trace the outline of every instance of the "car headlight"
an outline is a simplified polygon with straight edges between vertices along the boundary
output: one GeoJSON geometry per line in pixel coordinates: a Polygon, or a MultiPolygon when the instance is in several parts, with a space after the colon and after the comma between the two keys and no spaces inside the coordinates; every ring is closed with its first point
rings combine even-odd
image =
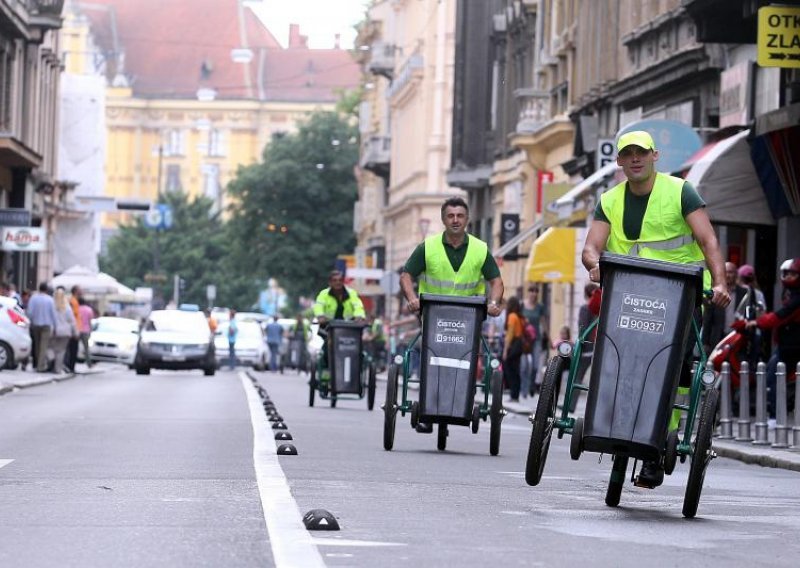
{"type": "Polygon", "coordinates": [[[90,338],[88,341],[88,343],[89,347],[93,347],[95,346],[95,342],[94,340],[90,338]]]}

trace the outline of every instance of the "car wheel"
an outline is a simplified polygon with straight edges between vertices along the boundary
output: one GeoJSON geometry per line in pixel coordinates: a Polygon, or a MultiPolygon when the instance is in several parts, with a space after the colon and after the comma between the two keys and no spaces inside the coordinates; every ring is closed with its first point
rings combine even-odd
{"type": "Polygon", "coordinates": [[[5,342],[0,341],[0,369],[13,369],[15,365],[13,351],[9,345],[5,342]]]}
{"type": "Polygon", "coordinates": [[[150,375],[150,368],[148,367],[138,367],[137,365],[136,370],[136,374],[139,375],[150,375]]]}
{"type": "Polygon", "coordinates": [[[216,368],[217,367],[213,366],[208,368],[203,369],[205,377],[206,376],[214,376],[216,371],[216,368]]]}

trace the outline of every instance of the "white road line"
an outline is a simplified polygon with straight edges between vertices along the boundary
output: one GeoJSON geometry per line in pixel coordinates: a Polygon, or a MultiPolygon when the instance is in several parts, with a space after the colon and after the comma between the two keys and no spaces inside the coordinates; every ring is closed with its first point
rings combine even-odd
{"type": "Polygon", "coordinates": [[[4,466],[8,465],[14,461],[14,459],[0,459],[0,468],[4,467],[4,466]]]}
{"type": "Polygon", "coordinates": [[[323,559],[302,521],[302,517],[296,503],[291,494],[287,480],[279,462],[271,428],[262,407],[261,400],[246,373],[240,371],[239,375],[247,397],[253,429],[254,443],[253,454],[256,477],[275,564],[277,568],[290,567],[316,568],[325,566],[323,559]]]}

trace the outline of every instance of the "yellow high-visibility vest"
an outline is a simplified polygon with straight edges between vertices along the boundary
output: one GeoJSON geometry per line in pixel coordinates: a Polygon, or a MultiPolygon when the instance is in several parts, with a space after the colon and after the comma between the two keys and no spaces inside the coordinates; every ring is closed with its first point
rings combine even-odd
{"type": "Polygon", "coordinates": [[[467,251],[464,259],[457,273],[453,268],[447,255],[443,241],[443,232],[424,239],[426,271],[419,275],[419,293],[459,296],[476,296],[485,294],[485,281],[483,277],[482,270],[488,250],[488,245],[483,241],[471,235],[467,236],[467,251]]]}

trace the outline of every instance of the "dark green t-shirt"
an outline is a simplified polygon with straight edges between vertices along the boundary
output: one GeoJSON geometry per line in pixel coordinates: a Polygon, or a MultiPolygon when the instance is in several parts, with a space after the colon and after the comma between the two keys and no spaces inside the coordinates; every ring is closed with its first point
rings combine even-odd
{"type": "MultiPolygon", "coordinates": [[[[631,240],[637,240],[640,236],[643,219],[649,199],[650,193],[643,196],[639,196],[631,192],[626,181],[624,198],[623,229],[626,237],[631,240]]],[[[692,185],[688,182],[683,183],[681,197],[681,204],[682,214],[684,218],[696,210],[706,206],[703,200],[692,185]]],[[[594,219],[611,224],[602,208],[599,200],[594,213],[594,219]]]]}
{"type": "MultiPolygon", "coordinates": [[[[404,266],[403,271],[408,273],[415,278],[425,271],[426,267],[424,242],[416,247],[404,266]]],[[[469,235],[465,235],[465,239],[461,246],[455,248],[446,241],[444,234],[442,234],[442,239],[446,253],[453,269],[457,272],[463,262],[467,252],[467,246],[469,242],[469,235]]],[[[494,258],[491,254],[491,251],[487,250],[486,258],[482,267],[482,275],[488,281],[500,276],[500,271],[494,258]]]]}

